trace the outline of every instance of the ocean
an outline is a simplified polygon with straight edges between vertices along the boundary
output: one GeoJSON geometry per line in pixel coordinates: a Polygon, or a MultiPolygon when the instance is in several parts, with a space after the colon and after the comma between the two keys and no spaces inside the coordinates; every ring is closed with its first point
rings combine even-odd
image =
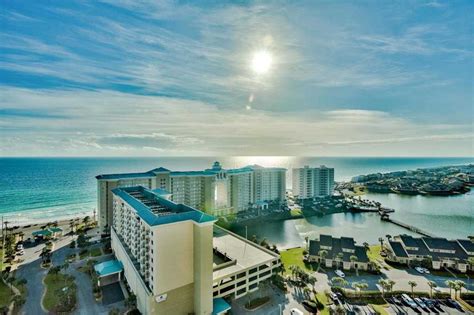
{"type": "MultiPolygon", "coordinates": [[[[377,158],[355,157],[244,157],[169,157],[147,158],[0,158],[0,214],[12,224],[23,224],[33,222],[43,222],[93,214],[96,204],[96,175],[108,173],[138,172],[145,171],[161,166],[174,170],[197,170],[209,168],[214,161],[220,161],[224,168],[233,168],[253,164],[259,164],[263,166],[279,166],[289,169],[306,165],[324,165],[335,168],[335,181],[348,180],[354,176],[363,174],[440,166],[474,163],[474,158],[377,158]]],[[[412,212],[408,219],[427,223],[430,227],[434,224],[444,230],[448,231],[461,229],[460,234],[474,233],[472,229],[474,218],[472,193],[466,195],[436,199],[425,199],[428,197],[416,196],[412,199],[397,195],[373,196],[388,206],[410,210],[396,213],[402,218],[412,212]]],[[[288,172],[288,187],[291,187],[291,172],[288,172]]]]}

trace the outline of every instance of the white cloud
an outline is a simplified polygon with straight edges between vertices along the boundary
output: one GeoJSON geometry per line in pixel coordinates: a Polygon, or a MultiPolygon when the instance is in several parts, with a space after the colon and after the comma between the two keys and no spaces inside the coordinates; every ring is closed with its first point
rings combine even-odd
{"type": "Polygon", "coordinates": [[[242,109],[223,109],[208,103],[163,97],[143,96],[107,91],[44,91],[8,88],[1,88],[0,108],[11,108],[24,111],[31,110],[58,114],[52,117],[44,115],[38,118],[23,116],[0,120],[0,127],[2,135],[2,155],[154,155],[158,152],[162,155],[370,155],[388,153],[392,155],[412,155],[421,144],[429,147],[423,155],[469,155],[473,134],[470,125],[435,125],[415,123],[406,118],[398,117],[384,111],[356,110],[335,110],[323,112],[311,110],[285,113],[242,109]],[[452,151],[452,143],[457,143],[456,152],[452,151]],[[393,146],[400,150],[397,154],[392,150],[393,146]]]}

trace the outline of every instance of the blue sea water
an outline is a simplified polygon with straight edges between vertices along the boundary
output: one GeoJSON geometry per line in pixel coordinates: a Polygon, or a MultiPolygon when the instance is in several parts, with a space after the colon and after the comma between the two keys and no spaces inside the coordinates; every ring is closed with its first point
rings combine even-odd
{"type": "MultiPolygon", "coordinates": [[[[335,174],[336,180],[348,180],[353,176],[370,173],[450,165],[456,165],[474,163],[474,158],[365,158],[355,157],[351,158],[309,157],[251,157],[180,157],[172,158],[168,157],[150,158],[0,158],[0,214],[4,216],[14,224],[18,224],[35,221],[40,222],[91,214],[96,206],[96,175],[107,173],[137,172],[144,171],[161,166],[174,170],[198,170],[207,168],[216,160],[220,161],[224,168],[240,167],[251,164],[259,164],[265,166],[278,166],[290,168],[306,165],[319,165],[323,164],[335,168],[335,174]]],[[[474,218],[471,205],[474,198],[463,196],[468,199],[461,202],[461,206],[456,206],[456,213],[463,212],[463,217],[474,218]]],[[[400,205],[396,195],[385,201],[390,205],[400,205]]],[[[404,200],[401,205],[405,207],[411,207],[409,201],[404,200]]],[[[416,210],[423,216],[424,207],[416,210]]],[[[455,199],[449,199],[453,204],[460,202],[455,199]]],[[[288,185],[291,185],[290,176],[290,171],[288,177],[288,185]]],[[[413,207],[421,202],[414,200],[413,207]]],[[[465,234],[469,231],[461,231],[465,234]]]]}

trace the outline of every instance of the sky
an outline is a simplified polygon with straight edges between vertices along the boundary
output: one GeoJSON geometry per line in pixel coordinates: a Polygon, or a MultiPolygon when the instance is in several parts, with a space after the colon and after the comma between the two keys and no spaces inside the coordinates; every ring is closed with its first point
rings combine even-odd
{"type": "Polygon", "coordinates": [[[234,155],[351,156],[474,156],[474,44],[473,39],[474,1],[233,1],[144,1],[122,0],[98,1],[0,1],[0,156],[229,156],[234,155]],[[255,70],[255,56],[262,52],[269,56],[264,73],[255,70]]]}

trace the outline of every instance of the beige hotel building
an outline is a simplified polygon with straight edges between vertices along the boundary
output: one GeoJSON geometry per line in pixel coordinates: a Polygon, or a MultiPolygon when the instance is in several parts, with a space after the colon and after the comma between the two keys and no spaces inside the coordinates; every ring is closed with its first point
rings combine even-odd
{"type": "Polygon", "coordinates": [[[137,308],[143,314],[225,314],[230,307],[223,297],[241,297],[252,291],[257,290],[260,282],[269,278],[280,265],[279,255],[274,253],[224,229],[214,226],[215,218],[190,206],[176,203],[170,200],[171,196],[161,189],[152,190],[142,186],[115,188],[110,192],[113,206],[111,230],[112,248],[117,260],[101,264],[106,267],[115,264],[116,268],[108,274],[103,272],[101,282],[107,283],[107,277],[125,278],[130,290],[137,296],[137,308]]]}
{"type": "Polygon", "coordinates": [[[270,201],[278,201],[283,202],[285,198],[286,182],[286,168],[267,168],[256,165],[235,169],[223,169],[218,161],[211,168],[201,171],[171,171],[161,167],[142,173],[110,174],[96,176],[98,187],[98,218],[99,224],[102,228],[111,226],[113,217],[113,197],[112,190],[119,187],[143,186],[150,189],[161,189],[169,192],[171,200],[198,209],[215,216],[227,215],[248,209],[253,206],[270,201]]]}

